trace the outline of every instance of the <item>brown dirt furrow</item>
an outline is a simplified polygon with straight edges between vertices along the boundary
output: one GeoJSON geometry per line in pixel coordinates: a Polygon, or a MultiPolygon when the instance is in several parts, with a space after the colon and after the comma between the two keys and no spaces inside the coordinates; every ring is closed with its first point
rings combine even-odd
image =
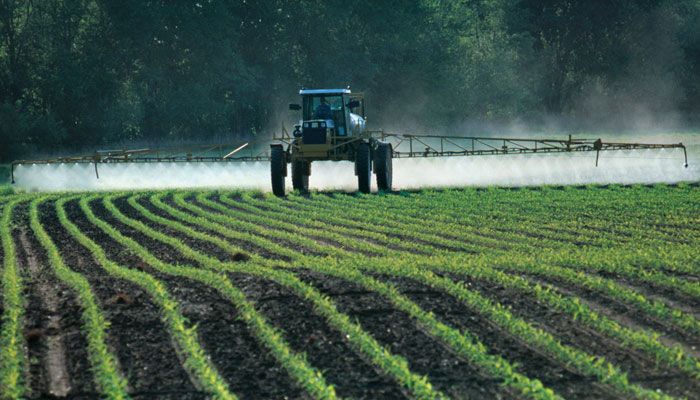
{"type": "Polygon", "coordinates": [[[305,352],[309,362],[323,372],[328,382],[334,386],[339,396],[350,398],[375,399],[393,399],[406,398],[400,387],[389,378],[373,368],[372,364],[366,361],[352,349],[340,333],[329,327],[326,321],[315,313],[311,303],[298,297],[288,289],[274,282],[250,275],[234,273],[229,275],[233,283],[246,294],[249,299],[255,302],[257,310],[263,314],[268,320],[283,331],[285,337],[291,348],[298,352],[305,352]]]}
{"type": "MultiPolygon", "coordinates": [[[[601,356],[628,373],[630,381],[651,389],[659,389],[669,394],[683,397],[700,389],[700,383],[680,370],[657,367],[654,359],[646,354],[626,347],[621,343],[585,326],[568,315],[539,302],[532,294],[506,288],[493,283],[459,276],[452,279],[463,282],[469,289],[475,290],[494,301],[508,307],[515,316],[520,317],[539,328],[551,334],[564,344],[577,348],[590,354],[601,356]]],[[[635,325],[626,324],[626,320],[622,319],[617,322],[636,329],[635,325]]]]}
{"type": "MultiPolygon", "coordinates": [[[[48,282],[42,281],[36,281],[36,288],[42,303],[42,307],[48,314],[44,330],[46,334],[44,337],[46,345],[45,362],[48,393],[58,397],[65,397],[70,391],[70,379],[67,368],[65,343],[61,327],[61,321],[58,315],[59,297],[48,282]]],[[[40,275],[41,269],[37,256],[28,238],[27,230],[19,230],[19,240],[26,263],[26,267],[31,277],[36,277],[40,275]]]]}
{"type": "Polygon", "coordinates": [[[57,279],[50,266],[45,252],[34,236],[29,226],[27,205],[17,206],[15,222],[17,226],[14,236],[18,259],[18,264],[24,281],[27,304],[24,317],[24,335],[26,343],[28,366],[25,375],[28,389],[27,398],[61,397],[82,398],[98,397],[87,353],[87,343],[81,319],[82,310],[74,293],[57,279]]]}
{"type": "Polygon", "coordinates": [[[485,376],[464,360],[458,357],[448,348],[418,328],[408,315],[394,308],[392,304],[379,295],[367,291],[357,284],[306,270],[300,270],[296,273],[301,279],[311,284],[334,301],[339,311],[344,312],[354,319],[381,344],[394,353],[403,357],[407,360],[412,371],[428,377],[435,388],[454,398],[512,398],[513,394],[503,388],[498,380],[485,376]]]}
{"type": "MultiPolygon", "coordinates": [[[[46,204],[41,207],[42,222],[53,239],[59,247],[67,266],[80,273],[88,280],[110,326],[106,342],[116,356],[123,374],[129,382],[129,392],[137,396],[166,388],[172,393],[169,398],[188,399],[202,398],[203,394],[195,387],[180,361],[162,320],[158,307],[153,303],[148,294],[136,285],[124,280],[112,278],[93,259],[88,250],[79,244],[60,224],[53,209],[53,204],[46,204]]],[[[88,224],[76,201],[72,201],[66,204],[66,211],[70,219],[88,236],[102,245],[95,235],[95,228],[88,224]]]]}

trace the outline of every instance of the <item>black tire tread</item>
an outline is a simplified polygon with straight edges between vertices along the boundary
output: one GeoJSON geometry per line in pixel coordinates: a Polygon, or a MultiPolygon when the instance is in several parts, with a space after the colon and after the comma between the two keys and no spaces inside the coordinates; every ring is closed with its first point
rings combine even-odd
{"type": "Polygon", "coordinates": [[[285,197],[285,177],[284,171],[286,167],[286,161],[284,151],[281,146],[271,146],[271,181],[273,194],[279,197],[285,197]]]}
{"type": "Polygon", "coordinates": [[[393,172],[392,163],[392,158],[393,152],[391,144],[387,143],[379,143],[376,150],[375,165],[375,170],[378,189],[382,191],[392,191],[392,176],[393,172]]]}
{"type": "Polygon", "coordinates": [[[371,168],[370,147],[368,143],[360,143],[357,148],[356,163],[356,168],[358,180],[358,188],[361,193],[370,193],[371,187],[371,168]]]}

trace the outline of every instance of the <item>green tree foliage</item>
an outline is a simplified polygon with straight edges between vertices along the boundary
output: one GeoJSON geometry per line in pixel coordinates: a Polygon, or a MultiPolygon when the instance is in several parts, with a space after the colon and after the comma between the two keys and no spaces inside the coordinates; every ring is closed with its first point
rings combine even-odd
{"type": "Polygon", "coordinates": [[[480,124],[519,120],[534,124],[548,116],[600,124],[612,116],[622,116],[620,126],[627,126],[641,115],[673,115],[677,120],[696,115],[700,103],[700,4],[695,0],[617,0],[603,3],[568,0],[488,0],[361,2],[306,0],[235,1],[213,0],[170,1],[45,0],[1,0],[0,5],[0,161],[37,153],[90,149],[109,144],[222,140],[276,129],[292,117],[284,108],[300,87],[352,87],[366,92],[370,124],[388,129],[430,129],[440,131],[468,122],[480,124]]]}

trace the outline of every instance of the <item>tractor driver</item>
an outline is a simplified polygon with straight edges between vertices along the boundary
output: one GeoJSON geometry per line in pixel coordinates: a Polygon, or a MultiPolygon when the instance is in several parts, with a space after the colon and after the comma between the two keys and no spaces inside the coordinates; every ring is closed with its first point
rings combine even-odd
{"type": "Polygon", "coordinates": [[[328,119],[332,119],[332,113],[331,108],[327,101],[325,97],[320,97],[320,104],[315,108],[314,113],[314,119],[322,119],[326,120],[328,119]]]}

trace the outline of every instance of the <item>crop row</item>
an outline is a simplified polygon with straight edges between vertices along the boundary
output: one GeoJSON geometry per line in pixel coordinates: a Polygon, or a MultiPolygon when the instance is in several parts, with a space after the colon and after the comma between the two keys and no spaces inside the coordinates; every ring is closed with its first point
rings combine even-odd
{"type": "MultiPolygon", "coordinates": [[[[429,220],[441,224],[458,224],[467,227],[477,227],[487,232],[493,227],[501,231],[518,233],[525,240],[544,237],[554,238],[557,245],[566,245],[567,241],[562,241],[563,231],[574,234],[578,240],[587,240],[601,236],[615,224],[608,221],[606,215],[597,215],[592,211],[577,218],[570,217],[572,210],[557,211],[556,207],[559,203],[547,203],[534,198],[531,202],[521,198],[519,209],[528,204],[527,212],[515,213],[511,204],[492,204],[488,202],[475,203],[473,200],[482,196],[464,196],[461,191],[454,191],[457,195],[450,196],[448,190],[445,194],[441,193],[438,201],[431,201],[429,194],[418,198],[399,196],[360,196],[359,200],[347,195],[317,196],[323,202],[317,202],[313,205],[322,206],[343,202],[343,207],[363,209],[367,207],[379,207],[392,217],[399,219],[410,217],[424,219],[424,209],[436,210],[429,220]],[[606,222],[606,230],[590,229],[581,229],[576,226],[578,221],[592,221],[596,223],[606,222]],[[542,207],[543,202],[548,208],[537,211],[537,207],[542,207]],[[560,219],[559,215],[568,216],[566,220],[560,219]],[[451,202],[449,197],[456,197],[451,202]]],[[[658,244],[667,244],[668,238],[658,238],[659,232],[654,231],[652,242],[658,244]]],[[[637,225],[632,232],[650,236],[650,229],[637,225]]],[[[621,235],[616,232],[607,236],[619,241],[621,235]]],[[[626,242],[636,243],[640,241],[640,237],[634,237],[626,242]]],[[[571,198],[567,203],[579,205],[580,201],[571,198]]],[[[298,202],[308,202],[303,198],[291,198],[298,202]]],[[[614,242],[609,243],[598,241],[599,245],[614,244],[614,242]]],[[[682,233],[683,229],[677,229],[676,234],[682,233]]],[[[617,214],[626,214],[617,209],[617,214]]]]}
{"type": "MultiPolygon", "coordinates": [[[[551,226],[559,228],[563,225],[585,223],[604,228],[602,233],[606,233],[612,229],[616,231],[612,239],[620,239],[618,233],[641,233],[659,229],[672,237],[684,232],[689,233],[695,232],[697,237],[696,218],[693,218],[693,197],[697,198],[696,190],[660,188],[660,194],[650,196],[649,188],[636,188],[621,190],[602,190],[592,188],[588,190],[525,190],[518,191],[494,189],[484,191],[460,190],[421,193],[421,196],[410,196],[409,204],[392,203],[396,205],[413,207],[431,203],[438,199],[440,203],[436,206],[442,211],[455,210],[458,206],[477,208],[482,211],[481,216],[490,217],[505,215],[515,219],[531,222],[536,226],[551,226]],[[549,214],[558,218],[541,218],[549,214]],[[511,212],[514,210],[523,210],[523,212],[511,212]],[[642,226],[643,230],[635,229],[642,226]]],[[[596,235],[601,232],[591,231],[590,234],[596,235]]],[[[648,238],[654,238],[649,235],[643,235],[648,238]]],[[[369,202],[375,199],[367,198],[369,202]]],[[[380,203],[384,199],[377,199],[380,203]]]]}
{"type": "MultiPolygon", "coordinates": [[[[575,359],[581,360],[588,368],[580,368],[590,374],[592,370],[596,370],[597,375],[603,382],[615,382],[615,378],[620,380],[616,382],[617,387],[623,388],[628,386],[625,378],[615,368],[610,365],[603,364],[593,357],[582,355],[569,348],[563,348],[566,350],[561,352],[561,345],[545,334],[542,333],[536,338],[545,337],[544,341],[550,345],[555,347],[557,351],[550,352],[558,355],[566,354],[567,359],[562,362],[571,363],[575,359]],[[572,350],[574,355],[571,355],[572,350]]],[[[303,259],[298,256],[297,260],[306,267],[309,265],[316,265],[316,268],[327,274],[334,273],[349,280],[348,272],[338,272],[351,270],[348,268],[341,268],[333,271],[322,266],[328,262],[327,259],[319,263],[312,264],[308,259],[303,259]]],[[[221,233],[226,232],[226,227],[223,227],[197,220],[196,224],[212,230],[216,230],[221,233]]],[[[179,214],[173,211],[172,207],[163,207],[163,203],[154,202],[154,204],[169,212],[174,215],[179,214]]],[[[520,332],[520,337],[527,340],[533,331],[529,331],[525,330],[520,332]]],[[[365,282],[370,288],[376,287],[377,283],[370,281],[370,283],[365,282]]],[[[511,320],[512,317],[507,314],[500,322],[511,320]]],[[[181,220],[187,220],[187,215],[179,215],[181,220]]],[[[529,326],[521,320],[519,326],[529,326]]],[[[221,216],[214,216],[211,218],[221,220],[221,216]]],[[[206,215],[207,213],[200,210],[200,215],[206,215]]],[[[366,280],[372,278],[362,277],[366,280]]],[[[356,279],[358,275],[352,276],[356,279]]]]}
{"type": "Polygon", "coordinates": [[[8,398],[20,398],[24,392],[21,380],[23,367],[21,321],[24,310],[24,304],[22,296],[22,280],[17,265],[15,248],[12,236],[12,216],[14,208],[20,203],[21,199],[15,199],[4,204],[0,226],[0,237],[2,241],[3,259],[2,284],[2,304],[3,308],[2,323],[0,327],[0,396],[8,398]]]}
{"type": "MultiPolygon", "coordinates": [[[[559,251],[540,251],[535,254],[520,254],[521,257],[528,258],[536,257],[537,262],[579,269],[583,268],[593,272],[611,274],[653,285],[679,291],[691,297],[700,298],[700,286],[694,281],[689,281],[646,268],[639,269],[640,260],[639,253],[626,257],[619,251],[594,252],[599,256],[591,256],[590,251],[576,249],[565,252],[559,251]]],[[[341,212],[345,215],[349,215],[356,219],[355,223],[363,223],[359,218],[363,218],[380,222],[384,226],[392,226],[398,231],[408,231],[412,234],[429,229],[425,227],[424,220],[415,220],[402,223],[392,221],[399,218],[392,215],[386,218],[384,209],[365,206],[360,213],[353,213],[351,206],[329,206],[319,201],[317,205],[310,207],[318,213],[323,213],[324,207],[329,210],[329,218],[339,219],[333,216],[341,212]]],[[[445,235],[463,235],[464,229],[460,226],[435,224],[434,229],[438,229],[445,235]]],[[[684,248],[672,248],[675,252],[670,254],[686,254],[692,257],[692,249],[684,246],[684,248]]],[[[510,235],[502,235],[503,239],[512,243],[518,239],[510,235]]],[[[548,240],[540,237],[537,242],[538,246],[547,246],[548,240]]],[[[694,265],[686,260],[678,260],[677,265],[694,265]]],[[[515,248],[511,247],[506,254],[513,255],[515,248]]],[[[490,254],[499,254],[498,249],[489,251],[490,254]]],[[[463,237],[468,241],[473,240],[471,236],[463,237]]],[[[537,248],[530,244],[528,248],[537,248]]],[[[481,251],[488,250],[481,247],[481,251]]]]}
{"type": "MultiPolygon", "coordinates": [[[[500,253],[494,249],[482,247],[478,250],[488,255],[468,255],[468,259],[487,258],[494,267],[513,272],[524,273],[558,280],[567,284],[595,291],[641,310],[653,318],[657,318],[692,332],[699,332],[700,324],[693,316],[671,308],[662,302],[650,300],[641,294],[605,278],[586,274],[579,270],[583,268],[588,270],[614,272],[626,271],[626,274],[642,281],[679,291],[691,295],[696,295],[698,285],[694,282],[688,282],[656,272],[636,269],[625,263],[615,264],[611,262],[606,268],[585,259],[582,254],[562,256],[555,252],[549,253],[543,257],[509,253],[500,253]],[[563,263],[571,268],[560,267],[563,263]]],[[[284,214],[274,209],[262,211],[261,209],[247,206],[241,202],[236,202],[224,195],[219,199],[227,205],[246,208],[252,214],[258,213],[272,217],[282,218],[302,224],[310,224],[329,232],[348,234],[348,228],[338,228],[337,221],[340,210],[332,209],[326,212],[321,207],[311,210],[302,210],[294,214],[284,214]],[[318,221],[311,220],[313,214],[318,221]]],[[[411,237],[424,228],[417,224],[396,226],[397,231],[411,237]]],[[[367,219],[377,218],[383,225],[390,222],[381,219],[381,215],[375,215],[373,209],[366,208],[367,219]]],[[[438,244],[434,244],[435,248],[427,254],[450,254],[441,250],[438,244]]],[[[344,240],[336,239],[351,246],[359,244],[348,237],[344,240]]],[[[270,209],[275,205],[275,200],[269,200],[265,206],[270,209]]],[[[356,231],[349,230],[356,235],[363,234],[359,226],[356,231]]],[[[371,240],[383,240],[374,234],[371,240]]],[[[242,214],[233,212],[237,219],[242,214]]],[[[196,197],[201,201],[203,194],[196,197]]],[[[361,225],[356,219],[354,223],[361,225]]],[[[300,228],[295,232],[303,232],[300,228]]],[[[390,242],[382,241],[385,245],[390,242]]],[[[369,251],[373,249],[359,249],[369,251]]]]}
{"type": "MultiPolygon", "coordinates": [[[[681,349],[669,349],[661,345],[654,339],[647,335],[642,335],[644,339],[640,341],[641,336],[632,334],[627,330],[622,337],[616,332],[620,332],[619,326],[613,322],[601,317],[580,303],[577,303],[576,307],[568,307],[574,318],[580,318],[584,313],[590,321],[602,321],[602,324],[594,324],[594,327],[601,329],[631,345],[641,343],[657,358],[673,364],[678,364],[677,361],[684,360],[681,364],[686,366],[686,370],[695,374],[699,372],[693,361],[683,357],[681,349]],[[609,326],[616,326],[611,330],[609,326]]],[[[446,264],[446,260],[452,260],[451,264],[464,265],[466,271],[478,266],[485,271],[492,271],[491,276],[506,276],[491,268],[484,268],[483,265],[492,265],[487,258],[470,256],[464,257],[426,257],[406,255],[406,264],[423,265],[438,268],[446,264]]],[[[607,284],[600,279],[588,277],[578,272],[571,280],[584,281],[585,285],[589,280],[594,282],[587,285],[591,287],[597,284],[603,286],[607,284]]],[[[569,270],[553,267],[547,268],[543,267],[545,272],[553,275],[568,277],[569,270]]],[[[309,240],[296,235],[295,240],[297,244],[308,246],[309,240]]],[[[203,213],[200,209],[200,214],[208,215],[211,219],[221,220],[226,217],[210,213],[203,213]]],[[[385,261],[386,264],[404,264],[394,257],[385,261]]],[[[530,265],[522,268],[538,271],[539,265],[530,265]]],[[[554,298],[555,303],[559,303],[562,297],[552,294],[550,299],[554,298]]],[[[384,260],[373,259],[371,264],[372,268],[384,260]]],[[[523,278],[515,277],[510,278],[525,282],[523,278]]],[[[526,285],[527,291],[532,289],[532,285],[526,285]]],[[[181,219],[186,220],[187,215],[180,215],[181,219]]],[[[692,317],[686,316],[690,321],[695,321],[692,317]]],[[[362,262],[363,257],[354,257],[362,262]]],[[[367,265],[367,263],[358,262],[358,265],[367,265]]],[[[230,214],[238,214],[229,209],[230,214]]],[[[236,226],[242,227],[239,221],[236,226]]],[[[690,328],[694,326],[691,322],[690,328]]]]}
{"type": "MultiPolygon", "coordinates": [[[[479,358],[471,360],[514,387],[537,398],[548,398],[554,395],[539,382],[530,380],[514,371],[504,359],[489,357],[484,347],[441,323],[404,297],[390,298],[400,303],[410,315],[422,317],[428,331],[447,341],[458,353],[471,358],[479,358]]],[[[309,285],[301,282],[291,274],[286,273],[287,279],[277,281],[315,304],[316,310],[322,313],[333,327],[339,330],[352,342],[358,340],[375,342],[355,324],[350,323],[349,317],[337,313],[328,299],[324,297],[309,285]],[[294,280],[296,284],[290,285],[289,280],[294,280]]],[[[193,229],[183,223],[159,217],[138,204],[133,196],[128,202],[151,221],[161,224],[197,239],[204,240],[231,252],[238,252],[231,243],[223,242],[216,237],[193,229]]],[[[228,264],[222,263],[211,257],[204,255],[189,247],[177,242],[171,242],[183,255],[211,268],[229,268],[274,279],[280,272],[265,268],[264,263],[244,269],[238,264],[228,264]]],[[[175,217],[179,216],[190,223],[216,232],[222,235],[231,235],[230,229],[201,217],[194,218],[183,215],[173,208],[158,202],[155,194],[154,203],[175,217]]],[[[159,236],[157,230],[142,225],[138,227],[141,231],[157,240],[168,242],[167,238],[159,236]]],[[[253,240],[272,252],[280,246],[261,238],[253,240]]],[[[389,350],[384,349],[367,355],[381,366],[387,365],[385,361],[374,359],[373,354],[387,355],[389,350]]],[[[415,383],[396,379],[409,388],[415,388],[415,383]]],[[[405,372],[399,375],[394,370],[389,370],[390,375],[400,378],[405,372]]],[[[363,343],[354,343],[362,352],[363,343]]],[[[404,359],[398,364],[407,368],[404,359]]],[[[252,262],[260,262],[254,257],[252,262]]],[[[415,394],[423,397],[420,392],[415,394]]]]}
{"type": "MultiPolygon", "coordinates": [[[[458,203],[455,210],[445,209],[444,203],[435,201],[428,206],[413,205],[401,196],[383,196],[385,200],[375,199],[370,196],[360,196],[360,200],[353,201],[353,197],[345,195],[336,195],[332,196],[316,195],[309,199],[302,197],[290,197],[293,203],[304,205],[312,210],[323,209],[339,211],[350,214],[360,223],[369,222],[367,217],[371,213],[373,222],[378,216],[382,216],[382,226],[390,225],[397,228],[407,225],[419,225],[425,231],[462,240],[473,241],[476,236],[487,235],[509,244],[509,252],[516,250],[527,253],[535,252],[540,253],[544,248],[556,249],[559,254],[564,249],[567,253],[587,255],[591,250],[597,251],[589,246],[584,249],[572,244],[587,239],[579,231],[576,238],[562,240],[562,235],[546,234],[532,230],[543,217],[541,212],[534,220],[524,223],[513,220],[512,213],[491,221],[479,216],[485,213],[477,208],[458,203]],[[426,209],[436,209],[440,212],[433,212],[429,217],[419,214],[415,216],[408,215],[413,208],[419,213],[426,209]],[[390,203],[396,203],[395,208],[389,207],[390,203]],[[430,224],[426,224],[426,219],[430,219],[430,224]]],[[[690,254],[694,246],[681,244],[671,246],[665,241],[654,241],[653,250],[664,251],[660,256],[671,256],[676,258],[664,257],[660,258],[676,270],[697,274],[699,267],[691,262],[690,254]]],[[[627,253],[637,255],[633,261],[639,262],[638,254],[634,252],[635,248],[626,243],[627,251],[619,253],[619,248],[614,252],[607,251],[609,246],[603,246],[596,262],[610,258],[601,268],[612,267],[623,264],[627,253]]],[[[650,245],[640,242],[644,245],[643,250],[648,250],[650,245]]],[[[610,271],[624,274],[629,271],[610,271]]],[[[644,267],[652,267],[659,264],[651,264],[644,267]]],[[[649,231],[639,228],[638,231],[649,231]]],[[[369,224],[368,229],[374,228],[369,224]]]]}
{"type": "MultiPolygon", "coordinates": [[[[3,256],[2,285],[3,314],[0,329],[0,397],[19,398],[24,397],[26,361],[23,346],[22,320],[26,302],[13,237],[15,208],[27,202],[30,227],[47,256],[53,274],[72,291],[80,306],[89,359],[98,389],[107,398],[127,398],[129,389],[115,354],[106,346],[110,326],[88,280],[65,263],[60,246],[42,224],[41,212],[50,202],[62,228],[87,251],[107,275],[140,287],[158,308],[175,349],[195,386],[217,399],[236,398],[201,345],[197,328],[187,321],[163,277],[195,281],[210,288],[232,304],[250,333],[312,398],[337,398],[332,378],[311,364],[302,353],[292,349],[284,336],[230,278],[230,273],[246,274],[274,282],[304,301],[363,358],[415,398],[444,398],[448,397],[430,382],[430,378],[416,373],[405,359],[378,340],[349,315],[339,311],[333,299],[304,279],[304,270],[350,282],[379,297],[411,319],[425,333],[476,368],[484,376],[499,381],[510,394],[532,398],[557,398],[561,396],[485,345],[468,327],[455,328],[419,305],[389,279],[406,278],[450,296],[497,328],[499,332],[566,369],[593,380],[617,397],[669,398],[652,383],[631,383],[625,370],[604,358],[567,343],[462,281],[462,277],[484,282],[524,294],[629,350],[700,381],[700,362],[680,345],[666,345],[655,331],[629,327],[599,313],[573,295],[562,294],[556,286],[581,288],[630,306],[663,325],[675,327],[691,336],[700,334],[697,318],[662,301],[652,300],[609,277],[615,276],[676,291],[691,299],[700,298],[696,282],[670,272],[694,275],[698,268],[684,243],[663,244],[651,235],[635,232],[644,224],[622,223],[623,237],[638,240],[632,249],[624,249],[631,241],[617,240],[615,231],[596,233],[601,220],[570,226],[537,224],[536,218],[509,218],[494,205],[489,216],[465,217],[456,208],[466,195],[459,191],[448,191],[442,204],[439,195],[427,194],[421,201],[435,201],[423,207],[402,196],[290,196],[288,201],[245,193],[175,191],[132,194],[15,197],[1,204],[0,236],[3,256]],[[84,219],[145,264],[137,269],[109,258],[123,250],[108,249],[80,229],[65,210],[68,202],[78,203],[84,219]],[[178,264],[164,261],[152,246],[177,252],[178,264]],[[420,213],[421,207],[443,216],[428,223],[420,213]],[[588,247],[572,246],[578,229],[588,247]],[[93,211],[96,201],[107,212],[104,217],[93,211]],[[669,254],[645,254],[659,247],[669,254]],[[504,229],[498,224],[512,224],[515,228],[504,229]],[[149,238],[146,244],[132,233],[149,238]],[[603,249],[615,253],[606,259],[603,249]],[[130,233],[117,229],[123,224],[130,233]],[[537,243],[545,250],[533,250],[537,243]]],[[[669,221],[668,239],[676,228],[688,233],[689,244],[697,240],[693,228],[692,206],[683,206],[684,213],[669,221]]],[[[558,210],[571,216],[576,207],[562,206],[558,210]]],[[[518,204],[514,199],[497,196],[505,204],[518,204]]],[[[641,208],[653,210],[653,201],[641,208]]],[[[546,209],[534,207],[538,216],[546,209]]]]}
{"type": "MultiPolygon", "coordinates": [[[[282,285],[289,288],[314,304],[315,310],[323,315],[329,323],[345,335],[354,347],[363,353],[389,375],[393,377],[419,398],[439,398],[445,396],[434,390],[424,377],[418,376],[409,371],[405,360],[393,355],[368,335],[345,315],[339,313],[329,300],[310,286],[303,283],[291,274],[276,270],[262,263],[258,265],[251,263],[226,263],[204,254],[173,237],[165,235],[140,221],[128,217],[116,208],[109,197],[105,197],[104,204],[114,218],[149,237],[170,246],[180,252],[182,256],[212,271],[223,272],[241,272],[258,275],[273,280],[282,285]]],[[[141,207],[132,196],[129,201],[148,219],[197,239],[204,240],[219,246],[223,249],[234,254],[240,251],[233,243],[223,241],[206,233],[198,231],[175,221],[160,217],[141,207]]],[[[134,242],[115,235],[114,238],[125,243],[147,262],[154,266],[164,263],[148,253],[146,249],[134,242]]],[[[227,280],[220,275],[216,275],[221,279],[227,280]]],[[[200,220],[201,225],[207,223],[200,220]]]]}

